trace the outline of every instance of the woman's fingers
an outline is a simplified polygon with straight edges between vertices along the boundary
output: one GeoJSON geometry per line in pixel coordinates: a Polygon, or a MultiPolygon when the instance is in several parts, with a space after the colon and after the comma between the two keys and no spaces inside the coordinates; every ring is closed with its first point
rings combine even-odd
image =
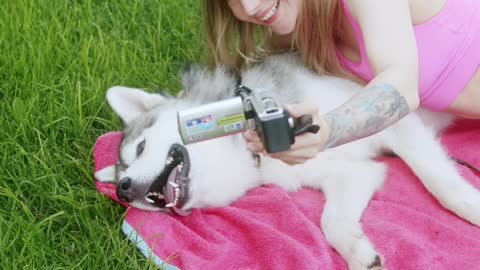
{"type": "Polygon", "coordinates": [[[278,159],[290,165],[302,164],[304,163],[310,159],[314,158],[318,153],[317,149],[310,147],[306,147],[308,148],[290,149],[290,150],[272,154],[268,155],[273,158],[278,159]]]}
{"type": "Polygon", "coordinates": [[[258,135],[255,131],[247,130],[242,134],[244,138],[247,143],[261,143],[260,137],[258,135]]]}
{"type": "Polygon", "coordinates": [[[285,106],[286,110],[289,112],[292,117],[297,118],[298,118],[305,115],[311,115],[315,118],[318,114],[318,109],[316,105],[312,103],[300,103],[298,104],[289,104],[285,106]]]}
{"type": "MultiPolygon", "coordinates": [[[[295,137],[295,142],[289,150],[277,153],[270,154],[266,153],[261,139],[255,131],[248,130],[242,133],[247,145],[247,149],[252,152],[261,153],[267,156],[280,160],[289,165],[302,164],[316,156],[318,152],[324,149],[324,145],[326,140],[324,132],[320,132],[315,134],[311,133],[305,133],[295,137]]],[[[299,104],[290,104],[285,106],[285,108],[293,118],[298,118],[307,115],[312,115],[313,124],[319,124],[320,121],[318,113],[318,109],[313,103],[303,103],[299,104]]]]}
{"type": "Polygon", "coordinates": [[[246,142],[247,149],[252,152],[259,153],[263,152],[264,150],[263,144],[260,138],[256,132],[249,130],[248,130],[243,133],[243,136],[246,142]]]}
{"type": "Polygon", "coordinates": [[[310,148],[309,147],[313,148],[318,152],[320,148],[319,145],[323,142],[318,134],[309,133],[305,133],[295,137],[295,141],[293,145],[291,145],[291,150],[306,148],[310,148]]]}

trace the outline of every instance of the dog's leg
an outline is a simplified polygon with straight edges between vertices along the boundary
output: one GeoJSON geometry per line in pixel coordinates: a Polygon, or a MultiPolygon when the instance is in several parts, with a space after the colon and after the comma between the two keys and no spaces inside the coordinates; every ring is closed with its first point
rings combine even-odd
{"type": "Polygon", "coordinates": [[[382,184],[385,177],[385,168],[383,164],[368,160],[362,160],[350,158],[340,151],[330,150],[321,153],[314,159],[302,165],[290,167],[285,167],[281,174],[286,175],[292,180],[296,178],[302,182],[294,184],[323,190],[326,198],[326,202],[321,219],[321,227],[329,244],[336,249],[348,264],[351,270],[383,269],[383,261],[373,245],[365,235],[361,228],[360,219],[373,194],[382,184]]]}
{"type": "Polygon", "coordinates": [[[321,227],[329,244],[334,247],[347,262],[351,270],[384,269],[382,258],[376,251],[373,245],[362,231],[360,220],[362,214],[375,191],[379,189],[385,177],[385,168],[383,164],[368,160],[361,160],[352,158],[341,152],[332,149],[321,153],[315,158],[302,165],[288,166],[277,160],[267,158],[262,164],[262,177],[266,183],[278,184],[287,190],[293,191],[302,186],[320,189],[325,193],[326,201],[321,221],[321,227]]]}
{"type": "Polygon", "coordinates": [[[403,121],[390,135],[390,146],[394,152],[404,160],[409,165],[425,186],[438,200],[444,207],[452,211],[461,217],[475,225],[480,226],[480,192],[463,178],[456,169],[454,163],[448,156],[431,130],[424,127],[419,118],[415,115],[410,115],[408,121],[403,121]]]}
{"type": "Polygon", "coordinates": [[[360,220],[362,215],[375,191],[379,188],[385,176],[385,168],[382,164],[371,161],[366,161],[352,162],[344,161],[343,166],[339,168],[337,163],[336,165],[339,171],[330,175],[324,182],[323,190],[326,197],[326,201],[321,220],[321,226],[326,238],[330,245],[336,249],[346,261],[350,270],[373,270],[385,269],[382,258],[375,249],[374,246],[364,233],[361,227],[360,220]]]}

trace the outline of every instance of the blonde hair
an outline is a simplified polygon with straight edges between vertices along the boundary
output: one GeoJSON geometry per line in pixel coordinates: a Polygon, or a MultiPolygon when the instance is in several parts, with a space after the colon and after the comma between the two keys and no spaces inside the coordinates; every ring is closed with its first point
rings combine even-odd
{"type": "Polygon", "coordinates": [[[240,68],[244,63],[254,61],[259,58],[257,48],[259,42],[258,37],[262,32],[264,36],[269,35],[267,31],[251,23],[238,20],[232,12],[226,0],[204,0],[203,4],[206,33],[207,31],[207,41],[209,62],[214,65],[223,64],[233,68],[240,68]]]}
{"type": "MultiPolygon", "coordinates": [[[[266,54],[278,53],[280,49],[274,42],[278,38],[266,28],[251,23],[238,20],[232,12],[226,0],[204,0],[203,7],[209,54],[210,64],[223,64],[237,70],[243,65],[260,60],[266,54]]],[[[300,51],[305,64],[320,74],[339,76],[354,79],[354,77],[342,68],[336,54],[336,43],[341,40],[343,8],[340,0],[304,0],[302,2],[290,49],[300,51]]]]}

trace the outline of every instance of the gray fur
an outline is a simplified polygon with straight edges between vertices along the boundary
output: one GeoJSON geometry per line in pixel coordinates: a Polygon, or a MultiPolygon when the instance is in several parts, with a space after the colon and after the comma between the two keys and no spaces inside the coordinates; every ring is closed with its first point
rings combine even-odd
{"type": "Polygon", "coordinates": [[[283,55],[279,56],[274,56],[267,58],[264,62],[257,64],[255,67],[242,71],[242,84],[251,88],[264,88],[273,91],[277,96],[278,100],[284,103],[297,103],[304,99],[303,94],[303,89],[300,89],[296,81],[292,79],[292,75],[291,77],[292,70],[306,70],[305,66],[301,62],[301,60],[295,53],[288,56],[283,55]]]}
{"type": "Polygon", "coordinates": [[[154,109],[138,118],[136,121],[132,121],[132,123],[129,123],[124,130],[125,135],[123,139],[122,143],[128,143],[135,140],[144,130],[152,126],[155,122],[158,116],[158,109],[154,109]]]}
{"type": "MultiPolygon", "coordinates": [[[[273,56],[268,58],[263,62],[257,64],[252,68],[242,70],[241,75],[241,84],[252,89],[265,88],[274,92],[279,100],[285,103],[296,103],[302,100],[302,89],[298,89],[297,85],[290,75],[292,69],[306,69],[301,63],[299,58],[292,54],[289,58],[284,55],[277,57],[273,56]]],[[[188,69],[182,76],[182,83],[185,93],[184,97],[186,101],[196,104],[203,104],[233,97],[237,81],[236,77],[228,72],[226,67],[220,66],[211,71],[206,66],[198,65],[191,65],[188,69]]]]}
{"type": "Polygon", "coordinates": [[[196,104],[203,104],[228,98],[233,97],[236,83],[235,77],[231,74],[229,74],[226,68],[221,65],[212,71],[210,71],[206,66],[198,65],[192,65],[182,76],[182,82],[184,93],[184,99],[188,102],[196,104]]]}

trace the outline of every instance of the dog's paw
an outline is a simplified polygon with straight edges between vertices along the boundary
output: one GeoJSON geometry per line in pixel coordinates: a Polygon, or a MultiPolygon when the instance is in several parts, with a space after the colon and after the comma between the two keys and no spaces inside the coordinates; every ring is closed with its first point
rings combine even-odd
{"type": "Polygon", "coordinates": [[[367,269],[374,270],[385,270],[386,268],[384,266],[383,260],[381,256],[380,255],[376,255],[373,260],[367,267],[367,269]]]}
{"type": "Polygon", "coordinates": [[[359,261],[361,260],[355,260],[354,262],[350,263],[349,264],[349,269],[352,270],[386,270],[383,258],[379,255],[377,254],[372,257],[368,258],[370,259],[359,261]]]}
{"type": "Polygon", "coordinates": [[[439,199],[440,203],[446,208],[449,209],[455,213],[460,217],[473,224],[480,227],[480,191],[469,185],[455,188],[455,194],[450,194],[449,198],[439,199]]]}
{"type": "Polygon", "coordinates": [[[477,196],[477,198],[464,199],[457,201],[457,202],[454,207],[457,214],[464,219],[477,226],[480,227],[480,196],[477,196]]]}
{"type": "Polygon", "coordinates": [[[357,233],[355,237],[355,241],[353,245],[349,249],[349,253],[346,260],[351,270],[384,270],[384,259],[378,253],[375,249],[373,245],[363,233],[357,233]]]}

